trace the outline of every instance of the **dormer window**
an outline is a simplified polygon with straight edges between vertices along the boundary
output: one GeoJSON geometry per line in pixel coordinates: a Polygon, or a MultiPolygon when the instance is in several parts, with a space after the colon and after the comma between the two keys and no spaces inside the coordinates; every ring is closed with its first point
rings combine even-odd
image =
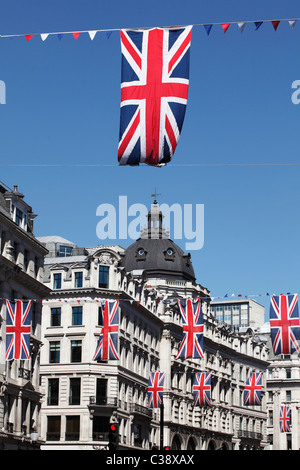
{"type": "Polygon", "coordinates": [[[16,221],[17,225],[22,226],[23,220],[23,213],[20,209],[16,208],[15,223],[16,221]]]}
{"type": "Polygon", "coordinates": [[[60,245],[59,248],[58,256],[61,257],[68,257],[72,255],[72,247],[70,246],[66,246],[60,245]]]}

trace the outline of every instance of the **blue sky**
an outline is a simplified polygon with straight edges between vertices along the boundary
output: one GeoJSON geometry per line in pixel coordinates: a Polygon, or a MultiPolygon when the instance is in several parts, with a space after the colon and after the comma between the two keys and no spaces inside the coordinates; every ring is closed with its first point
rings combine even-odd
{"type": "MultiPolygon", "coordinates": [[[[150,206],[154,189],[158,191],[161,203],[205,204],[205,241],[202,250],[190,252],[198,282],[210,289],[212,295],[299,292],[299,222],[298,211],[300,192],[299,140],[300,106],[292,103],[292,82],[300,79],[299,41],[300,20],[293,31],[287,22],[282,22],[275,33],[271,23],[264,23],[257,32],[252,24],[247,24],[242,34],[234,23],[224,35],[221,26],[214,26],[208,37],[203,26],[194,26],[192,36],[189,99],[181,137],[172,162],[164,168],[136,167],[121,167],[117,165],[120,101],[120,69],[121,59],[119,33],[115,31],[108,39],[104,33],[98,33],[92,42],[86,33],[76,40],[69,35],[59,40],[52,35],[43,43],[39,37],[34,37],[28,42],[23,38],[0,38],[0,79],[6,83],[6,105],[0,105],[0,180],[12,187],[17,184],[36,213],[35,232],[37,236],[58,234],[82,246],[95,246],[102,243],[96,236],[96,207],[103,203],[118,204],[118,195],[127,195],[129,204],[140,203],[150,206]],[[208,166],[183,166],[201,164],[208,166]]],[[[74,0],[27,0],[1,0],[0,34],[22,34],[103,29],[112,29],[242,21],[276,20],[300,17],[299,2],[213,0],[184,2],[176,0],[162,2],[74,0]]],[[[132,241],[111,240],[126,247],[132,241]]],[[[268,307],[268,297],[258,299],[268,307]]],[[[173,240],[184,248],[184,241],[173,240]]]]}

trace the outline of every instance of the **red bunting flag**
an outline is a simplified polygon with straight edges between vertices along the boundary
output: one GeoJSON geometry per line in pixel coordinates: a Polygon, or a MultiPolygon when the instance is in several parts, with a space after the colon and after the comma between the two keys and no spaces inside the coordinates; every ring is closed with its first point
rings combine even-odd
{"type": "Polygon", "coordinates": [[[32,35],[25,35],[26,40],[28,41],[33,37],[33,33],[32,35]]]}
{"type": "Polygon", "coordinates": [[[221,25],[224,31],[224,34],[226,32],[230,25],[230,23],[226,23],[221,25]]]}
{"type": "Polygon", "coordinates": [[[72,33],[75,39],[76,41],[78,37],[79,37],[80,33],[81,32],[74,32],[72,33]]]}
{"type": "Polygon", "coordinates": [[[272,25],[273,25],[275,31],[276,31],[280,22],[281,21],[272,21],[272,25]]]}

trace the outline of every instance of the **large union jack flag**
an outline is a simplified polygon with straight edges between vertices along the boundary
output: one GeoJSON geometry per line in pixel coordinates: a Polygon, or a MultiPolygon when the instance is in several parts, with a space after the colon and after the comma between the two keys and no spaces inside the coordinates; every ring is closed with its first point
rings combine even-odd
{"type": "Polygon", "coordinates": [[[158,408],[161,406],[163,399],[163,389],[165,376],[165,372],[161,372],[157,371],[158,372],[150,372],[149,380],[148,385],[148,407],[151,408],[158,408]]]}
{"type": "Polygon", "coordinates": [[[261,372],[257,373],[256,372],[252,372],[247,380],[244,390],[243,397],[244,405],[248,406],[252,406],[261,405],[262,385],[262,374],[261,372]]]}
{"type": "Polygon", "coordinates": [[[31,323],[31,301],[23,301],[19,300],[15,301],[6,300],[7,313],[6,316],[6,360],[18,359],[23,360],[30,358],[30,345],[31,323]]]}
{"type": "Polygon", "coordinates": [[[280,412],[280,432],[291,432],[291,426],[290,428],[291,422],[291,409],[289,406],[285,405],[281,405],[280,412]]]}
{"type": "Polygon", "coordinates": [[[141,163],[156,166],[170,162],[178,142],[184,119],[187,103],[189,83],[189,63],[192,26],[181,28],[156,28],[148,30],[120,30],[121,40],[122,62],[121,85],[120,135],[118,151],[118,160],[121,165],[137,165],[141,163]]]}
{"type": "Polygon", "coordinates": [[[112,301],[106,300],[102,304],[102,315],[103,325],[100,334],[96,350],[94,355],[93,360],[111,360],[119,360],[118,351],[118,338],[119,316],[119,300],[112,301]]]}
{"type": "Polygon", "coordinates": [[[288,295],[272,296],[270,306],[270,320],[271,336],[274,354],[276,355],[283,354],[291,354],[295,351],[300,352],[299,342],[300,340],[300,328],[298,306],[298,294],[288,295]]]}
{"type": "Polygon", "coordinates": [[[203,335],[204,325],[200,299],[199,297],[195,303],[190,298],[182,301],[178,298],[178,302],[182,320],[183,336],[176,358],[204,358],[203,349],[203,335]]]}
{"type": "Polygon", "coordinates": [[[211,373],[205,372],[199,372],[195,374],[193,388],[194,406],[212,406],[211,401],[211,373]]]}

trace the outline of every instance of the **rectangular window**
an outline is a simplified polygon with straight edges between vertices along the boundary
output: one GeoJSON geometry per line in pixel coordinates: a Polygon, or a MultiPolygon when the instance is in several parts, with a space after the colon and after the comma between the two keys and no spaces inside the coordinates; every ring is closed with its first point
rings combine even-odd
{"type": "Polygon", "coordinates": [[[96,386],[96,404],[101,405],[105,405],[107,401],[107,379],[97,379],[96,386]]]}
{"type": "Polygon", "coordinates": [[[60,439],[61,418],[61,417],[62,416],[48,416],[47,421],[47,437],[46,439],[50,441],[59,441],[60,439]]]}
{"type": "Polygon", "coordinates": [[[99,287],[106,288],[108,288],[109,272],[109,267],[107,266],[99,266],[99,287]]]}
{"type": "Polygon", "coordinates": [[[70,246],[61,246],[63,245],[59,246],[59,250],[58,255],[60,257],[68,257],[72,255],[72,247],[70,246]]]}
{"type": "Polygon", "coordinates": [[[80,416],[66,416],[66,431],[65,440],[68,441],[77,441],[79,440],[80,432],[80,416]]]}
{"type": "Polygon", "coordinates": [[[99,326],[103,326],[103,321],[102,308],[100,305],[98,308],[98,324],[99,326]]]}
{"type": "Polygon", "coordinates": [[[23,212],[21,211],[17,208],[16,211],[16,220],[15,220],[17,224],[17,225],[21,226],[22,225],[23,217],[23,212]]]}
{"type": "Polygon", "coordinates": [[[108,435],[109,417],[95,415],[92,420],[93,426],[93,440],[96,441],[108,440],[108,435]]]}
{"type": "Polygon", "coordinates": [[[82,325],[82,306],[75,306],[77,307],[72,307],[72,325],[82,325]]]}
{"type": "Polygon", "coordinates": [[[77,362],[81,362],[82,348],[82,341],[80,340],[72,340],[71,343],[71,362],[73,363],[77,362]]]}
{"type": "Polygon", "coordinates": [[[62,276],[61,273],[56,273],[53,278],[54,280],[53,288],[56,289],[61,289],[61,280],[62,276]]]}
{"type": "Polygon", "coordinates": [[[55,308],[51,308],[51,313],[50,326],[60,326],[61,324],[61,308],[59,307],[55,308]]]}
{"type": "Polygon", "coordinates": [[[81,379],[79,378],[70,378],[70,385],[69,400],[69,404],[72,405],[80,405],[81,389],[81,379]]]}
{"type": "Polygon", "coordinates": [[[49,363],[59,363],[60,361],[60,341],[54,341],[49,343],[49,363]]]}
{"type": "Polygon", "coordinates": [[[55,379],[48,379],[48,395],[47,404],[50,405],[58,405],[59,399],[59,379],[57,378],[53,378],[55,379]]]}
{"type": "Polygon", "coordinates": [[[75,288],[81,288],[83,285],[83,272],[75,272],[75,288]]]}

